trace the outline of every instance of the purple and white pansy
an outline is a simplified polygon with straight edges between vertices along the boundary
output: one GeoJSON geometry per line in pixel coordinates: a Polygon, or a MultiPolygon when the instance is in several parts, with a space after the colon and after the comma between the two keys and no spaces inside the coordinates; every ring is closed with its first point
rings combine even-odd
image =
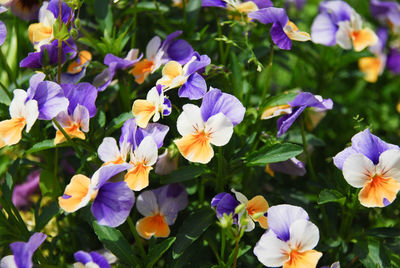
{"type": "Polygon", "coordinates": [[[76,263],[74,263],[74,267],[103,268],[109,268],[111,267],[109,263],[105,257],[99,253],[98,253],[94,251],[88,253],[88,252],[83,251],[79,251],[74,254],[74,257],[76,261],[76,263]]]}

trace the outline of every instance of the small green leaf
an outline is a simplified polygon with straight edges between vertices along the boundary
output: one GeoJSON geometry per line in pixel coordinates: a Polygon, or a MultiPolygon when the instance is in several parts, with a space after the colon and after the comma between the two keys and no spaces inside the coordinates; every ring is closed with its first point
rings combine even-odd
{"type": "Polygon", "coordinates": [[[215,219],[215,213],[210,207],[204,207],[194,212],[187,218],[183,224],[179,229],[176,239],[176,242],[173,248],[173,258],[176,259],[180,257],[187,247],[188,247],[201,236],[214,221],[215,219]]]}
{"type": "Polygon", "coordinates": [[[151,268],[172,245],[175,242],[176,238],[177,237],[171,237],[169,238],[158,244],[157,244],[151,248],[150,248],[146,262],[148,264],[145,266],[151,268]]]}
{"type": "MultiPolygon", "coordinates": [[[[24,153],[29,154],[45,150],[57,147],[54,145],[54,140],[52,139],[48,139],[35,144],[29,149],[24,153]]],[[[68,145],[66,143],[62,143],[58,145],[57,146],[59,147],[63,147],[68,145]]]]}
{"type": "Polygon", "coordinates": [[[335,202],[339,203],[343,205],[345,203],[346,199],[346,197],[338,191],[330,189],[326,189],[322,191],[321,191],[319,195],[318,202],[316,203],[321,204],[329,203],[334,202],[335,202]]]}
{"type": "Polygon", "coordinates": [[[133,116],[132,112],[128,112],[120,115],[118,117],[113,119],[107,127],[106,134],[106,136],[110,135],[114,131],[121,128],[122,126],[128,119],[133,118],[133,116]]]}
{"type": "Polygon", "coordinates": [[[161,178],[161,183],[164,184],[168,184],[172,183],[188,181],[188,180],[192,180],[201,175],[205,172],[204,168],[200,166],[186,166],[174,171],[170,174],[161,178]]]}
{"type": "Polygon", "coordinates": [[[39,217],[35,219],[35,231],[39,232],[40,231],[44,228],[49,221],[60,212],[59,206],[58,206],[57,202],[53,202],[48,206],[46,206],[43,210],[43,211],[39,216],[39,217]]]}
{"type": "Polygon", "coordinates": [[[44,169],[42,169],[40,173],[40,179],[39,184],[42,195],[47,196],[56,197],[60,195],[61,194],[61,190],[59,186],[59,184],[56,180],[59,178],[55,178],[54,173],[51,171],[44,169]]]}
{"type": "Polygon", "coordinates": [[[58,17],[53,26],[53,31],[54,39],[55,39],[63,41],[68,39],[69,37],[69,33],[68,28],[60,19],[60,17],[58,17]],[[61,23],[61,28],[60,26],[61,23]]]}
{"type": "Polygon", "coordinates": [[[271,147],[269,146],[263,148],[254,154],[253,154],[246,158],[248,159],[247,166],[262,166],[267,164],[285,161],[302,153],[303,151],[302,147],[294,144],[288,143],[281,144],[276,144],[271,147]]]}
{"type": "Polygon", "coordinates": [[[163,4],[159,3],[159,1],[157,1],[157,5],[156,6],[155,2],[141,2],[137,4],[137,12],[148,11],[157,11],[157,8],[160,12],[164,13],[169,11],[169,7],[163,4]],[[157,7],[158,5],[158,9],[157,7]]]}
{"type": "Polygon", "coordinates": [[[133,252],[128,241],[124,237],[120,231],[114,228],[98,224],[97,221],[93,221],[92,225],[95,232],[99,239],[108,250],[109,250],[115,255],[122,261],[128,264],[135,264],[133,257],[132,259],[133,252]]]}

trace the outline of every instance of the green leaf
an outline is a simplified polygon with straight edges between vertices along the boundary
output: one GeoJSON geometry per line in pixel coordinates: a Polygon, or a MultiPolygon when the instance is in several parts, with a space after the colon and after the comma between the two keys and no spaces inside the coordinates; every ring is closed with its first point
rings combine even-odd
{"type": "Polygon", "coordinates": [[[324,204],[334,202],[339,203],[343,205],[345,203],[346,199],[346,197],[338,191],[330,189],[324,189],[324,190],[320,192],[319,197],[317,203],[320,204],[324,204]]]}
{"type": "Polygon", "coordinates": [[[366,235],[374,237],[387,238],[400,237],[400,230],[399,228],[385,227],[380,227],[382,228],[377,228],[371,229],[366,232],[366,235]]]}
{"type": "Polygon", "coordinates": [[[294,90],[286,91],[284,92],[275,96],[267,98],[267,100],[263,103],[262,107],[264,108],[261,110],[265,110],[267,108],[280,105],[285,105],[289,102],[293,100],[298,94],[298,89],[292,89],[294,90]]]}
{"type": "Polygon", "coordinates": [[[158,244],[157,244],[151,248],[150,249],[147,257],[146,264],[147,262],[146,267],[152,267],[161,257],[172,245],[175,242],[176,238],[177,237],[171,237],[169,238],[158,244]]]}
{"type": "Polygon", "coordinates": [[[50,205],[44,208],[42,213],[40,214],[38,218],[35,219],[35,231],[39,232],[40,231],[44,228],[49,221],[60,212],[60,209],[57,203],[58,202],[52,202],[50,205]]]}
{"type": "Polygon", "coordinates": [[[53,31],[54,39],[57,39],[63,41],[68,39],[69,37],[69,33],[68,28],[60,19],[60,17],[58,17],[53,26],[53,31]],[[61,23],[61,28],[60,26],[61,23]]]}
{"type": "Polygon", "coordinates": [[[302,153],[303,151],[302,147],[294,144],[288,143],[284,143],[282,144],[276,144],[271,147],[269,146],[263,148],[254,154],[251,154],[247,159],[247,166],[262,166],[267,164],[285,161],[302,153]]]}
{"type": "Polygon", "coordinates": [[[51,171],[44,169],[42,169],[40,173],[40,179],[39,184],[42,195],[45,196],[57,197],[61,194],[61,190],[58,181],[57,183],[58,178],[55,178],[54,173],[51,171]]]}
{"type": "MultiPolygon", "coordinates": [[[[155,3],[156,2],[139,2],[137,5],[137,12],[148,11],[157,11],[157,7],[155,3]]],[[[163,13],[169,11],[169,7],[163,4],[159,3],[159,1],[157,1],[158,6],[158,10],[163,13]]]]}
{"type": "MultiPolygon", "coordinates": [[[[57,147],[54,145],[54,140],[52,139],[48,139],[35,144],[29,149],[24,153],[28,154],[33,153],[49,149],[57,147]]],[[[68,145],[66,143],[62,143],[58,145],[57,146],[59,147],[63,147],[68,145]]]]}
{"type": "MultiPolygon", "coordinates": [[[[237,259],[249,251],[252,247],[249,245],[245,245],[244,248],[239,247],[237,257],[237,259]]],[[[231,254],[229,256],[227,266],[229,266],[229,267],[233,265],[234,257],[234,250],[232,250],[231,254]]]]}
{"type": "Polygon", "coordinates": [[[161,183],[164,184],[168,184],[172,183],[188,181],[188,180],[192,180],[201,175],[205,172],[204,168],[200,166],[186,166],[174,171],[170,174],[161,178],[161,183]]]}
{"type": "Polygon", "coordinates": [[[106,134],[106,136],[110,135],[112,132],[118,129],[120,129],[125,122],[126,121],[131,118],[133,118],[133,116],[132,112],[128,112],[120,115],[116,118],[113,119],[107,127],[106,134]]]}
{"type": "Polygon", "coordinates": [[[123,262],[130,264],[135,264],[133,257],[132,259],[133,252],[130,245],[119,230],[106,226],[98,224],[97,221],[93,221],[92,225],[95,232],[99,239],[108,250],[109,250],[115,255],[123,262]]]}
{"type": "Polygon", "coordinates": [[[94,3],[93,8],[94,6],[95,15],[96,19],[100,20],[104,20],[106,18],[109,11],[109,1],[105,0],[95,0],[94,3]]]}
{"type": "Polygon", "coordinates": [[[185,220],[183,224],[179,229],[176,239],[176,242],[173,248],[173,258],[176,259],[180,257],[187,247],[188,247],[201,236],[214,221],[215,219],[215,213],[210,207],[204,207],[194,212],[185,220]]]}

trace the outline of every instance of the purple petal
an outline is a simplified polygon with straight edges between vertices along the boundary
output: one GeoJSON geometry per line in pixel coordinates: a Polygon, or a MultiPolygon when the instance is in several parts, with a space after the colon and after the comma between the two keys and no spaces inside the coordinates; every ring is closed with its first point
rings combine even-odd
{"type": "MultiPolygon", "coordinates": [[[[21,61],[19,66],[22,68],[28,68],[37,69],[42,67],[42,52],[32,52],[27,54],[29,55],[21,61]]],[[[43,47],[42,45],[42,49],[44,49],[43,47]]]]}
{"type": "Polygon", "coordinates": [[[86,68],[81,68],[83,69],[79,72],[75,74],[66,73],[62,73],[61,75],[61,79],[60,83],[63,84],[76,84],[85,76],[86,72],[86,68]]]}
{"type": "Polygon", "coordinates": [[[116,227],[124,223],[126,219],[129,215],[134,203],[135,199],[133,191],[129,188],[125,182],[117,182],[115,183],[106,183],[100,188],[98,193],[94,201],[91,209],[94,216],[99,224],[108,226],[112,227],[116,227]]]}
{"type": "Polygon", "coordinates": [[[267,7],[269,8],[264,8],[250,13],[249,12],[248,17],[259,21],[260,22],[264,24],[275,23],[280,23],[281,27],[283,27],[287,24],[289,20],[285,10],[283,8],[267,7]]]}
{"type": "Polygon", "coordinates": [[[186,189],[183,185],[177,183],[173,183],[159,188],[153,191],[157,197],[157,200],[160,205],[160,210],[169,210],[164,205],[165,201],[169,199],[174,200],[176,209],[179,211],[184,209],[187,207],[188,203],[188,197],[186,189]]]}
{"type": "Polygon", "coordinates": [[[50,120],[62,111],[66,110],[68,106],[68,99],[64,95],[64,93],[60,86],[57,83],[49,81],[43,81],[37,85],[36,89],[32,88],[31,94],[33,99],[34,99],[38,102],[39,114],[38,119],[45,120],[50,120]]]}
{"type": "Polygon", "coordinates": [[[202,7],[220,7],[224,8],[228,5],[227,4],[225,1],[221,0],[202,0],[202,7]]]}
{"type": "Polygon", "coordinates": [[[78,104],[84,106],[88,109],[90,117],[96,116],[97,109],[95,103],[97,96],[97,89],[89,83],[85,82],[84,83],[80,83],[76,85],[72,84],[62,84],[62,88],[66,97],[68,98],[69,102],[68,110],[69,114],[72,114],[78,104]]]}
{"type": "Polygon", "coordinates": [[[27,100],[31,100],[33,97],[40,82],[44,81],[44,80],[46,76],[44,73],[37,73],[32,76],[29,81],[29,87],[27,91],[28,96],[27,99],[27,100]]]}
{"type": "Polygon", "coordinates": [[[110,84],[114,75],[114,74],[111,76],[109,68],[106,69],[95,77],[92,84],[96,87],[99,92],[104,91],[110,84]]]}
{"type": "Polygon", "coordinates": [[[103,166],[98,169],[93,175],[92,178],[92,182],[94,189],[98,189],[102,187],[109,179],[118,174],[132,167],[130,164],[124,163],[123,164],[109,165],[103,166]]]}
{"type": "Polygon", "coordinates": [[[306,173],[306,171],[304,163],[295,158],[291,158],[283,162],[273,163],[268,166],[275,172],[277,172],[287,174],[293,176],[304,176],[306,173]]]}
{"type": "Polygon", "coordinates": [[[331,99],[323,99],[322,101],[312,94],[308,92],[300,92],[295,98],[293,101],[287,103],[292,107],[297,107],[301,106],[312,107],[318,108],[323,110],[332,109],[333,105],[333,103],[331,99]]]}
{"type": "MultiPolygon", "coordinates": [[[[62,21],[66,24],[70,18],[70,20],[71,21],[73,21],[74,17],[74,14],[72,13],[71,15],[71,8],[64,2],[62,0],[61,5],[61,17],[62,21]],[[72,15],[71,19],[70,17],[72,15]]],[[[59,0],[51,0],[48,5],[47,10],[51,11],[54,15],[55,18],[58,18],[59,14],[59,0]]]]}
{"type": "Polygon", "coordinates": [[[377,18],[384,23],[388,20],[394,25],[400,25],[400,6],[398,3],[391,1],[385,1],[371,0],[370,5],[370,10],[372,15],[377,18]]]}
{"type": "Polygon", "coordinates": [[[251,1],[255,3],[259,9],[267,8],[269,7],[273,7],[273,3],[269,0],[249,0],[247,1],[251,1]]]}
{"type": "Polygon", "coordinates": [[[389,53],[387,61],[387,68],[395,74],[399,74],[400,72],[400,50],[396,48],[392,48],[389,53]]]}
{"type": "Polygon", "coordinates": [[[330,14],[322,13],[317,16],[313,22],[311,28],[311,38],[313,42],[318,44],[322,44],[326,46],[334,46],[336,43],[336,33],[338,30],[338,25],[334,24],[329,15],[330,14]]]}
{"type": "Polygon", "coordinates": [[[291,40],[286,34],[283,30],[283,29],[280,23],[274,23],[271,28],[271,32],[270,30],[272,41],[281,49],[286,50],[290,50],[292,46],[292,42],[291,40]]]}
{"type": "Polygon", "coordinates": [[[90,254],[94,263],[95,263],[101,268],[109,268],[111,267],[106,258],[102,255],[94,251],[93,250],[90,254]]]}
{"type": "Polygon", "coordinates": [[[30,203],[30,199],[32,195],[33,194],[38,191],[39,191],[39,182],[40,174],[41,170],[37,170],[30,173],[27,178],[27,181],[21,184],[15,186],[13,192],[12,197],[12,201],[14,205],[18,208],[23,208],[27,207],[30,203]]]}
{"type": "Polygon", "coordinates": [[[133,60],[133,61],[120,58],[110,53],[106,55],[104,59],[104,64],[108,66],[109,66],[113,63],[115,64],[114,69],[116,70],[128,68],[133,66],[137,61],[138,60],[133,60]]]}
{"type": "Polygon", "coordinates": [[[15,15],[26,21],[36,20],[38,17],[38,13],[40,6],[41,2],[39,1],[34,1],[26,2],[23,0],[15,0],[11,1],[8,1],[6,5],[10,5],[11,12],[15,15]]]}
{"type": "Polygon", "coordinates": [[[243,119],[245,113],[245,109],[241,102],[234,96],[226,93],[222,93],[219,89],[210,87],[210,90],[204,97],[200,108],[203,120],[206,121],[212,116],[221,112],[222,113],[231,120],[232,124],[235,125],[239,124],[243,119]]]}
{"type": "Polygon", "coordinates": [[[1,20],[0,22],[0,47],[3,44],[6,38],[7,34],[7,29],[5,25],[1,20]]]}
{"type": "Polygon", "coordinates": [[[166,49],[167,57],[171,60],[173,60],[179,62],[182,66],[186,63],[192,58],[194,51],[191,45],[187,42],[183,40],[179,39],[174,41],[169,45],[167,51],[166,49]]]}
{"type": "Polygon", "coordinates": [[[343,166],[344,163],[347,158],[348,157],[353,154],[357,153],[358,152],[351,147],[349,147],[340,152],[333,158],[334,164],[335,166],[341,170],[342,170],[343,166]]]}
{"type": "Polygon", "coordinates": [[[336,25],[341,21],[350,20],[352,12],[354,11],[352,7],[345,2],[343,1],[334,0],[336,1],[325,1],[320,3],[320,7],[319,8],[321,13],[324,13],[329,14],[330,18],[335,25],[336,25]]]}
{"type": "Polygon", "coordinates": [[[138,128],[138,127],[134,118],[130,119],[128,119],[124,124],[121,129],[121,134],[119,142],[121,148],[122,146],[122,144],[127,143],[133,145],[134,143],[134,137],[136,136],[136,132],[138,128]]]}
{"type": "Polygon", "coordinates": [[[299,117],[306,107],[307,106],[301,106],[303,107],[296,108],[293,110],[291,114],[288,114],[281,117],[277,120],[277,126],[278,130],[277,137],[279,137],[285,133],[290,127],[298,117],[299,117]]]}
{"type": "Polygon", "coordinates": [[[189,64],[191,65],[188,66],[187,75],[188,75],[192,74],[196,72],[200,73],[204,72],[205,67],[209,65],[211,63],[211,59],[206,55],[201,55],[201,56],[196,52],[195,51],[194,56],[196,56],[196,60],[189,64]]]}
{"type": "Polygon", "coordinates": [[[85,265],[87,263],[92,261],[92,256],[88,253],[84,251],[79,251],[74,254],[74,257],[76,261],[81,263],[85,265]]]}
{"type": "Polygon", "coordinates": [[[307,213],[303,208],[296,206],[289,205],[283,204],[285,205],[281,205],[273,206],[268,209],[268,218],[269,228],[276,234],[278,238],[284,241],[288,241],[290,237],[290,233],[289,230],[292,223],[297,220],[302,219],[309,220],[309,217],[307,213]]]}
{"type": "Polygon", "coordinates": [[[211,204],[214,207],[216,207],[217,214],[218,218],[223,217],[223,214],[228,214],[226,215],[232,214],[233,216],[236,207],[240,204],[239,203],[231,194],[227,193],[220,193],[212,199],[211,204]]]}
{"type": "Polygon", "coordinates": [[[164,139],[167,134],[169,130],[168,126],[156,123],[149,123],[147,127],[145,128],[138,128],[135,135],[135,149],[137,145],[138,146],[145,137],[150,136],[152,137],[157,145],[158,148],[162,147],[164,139]]]}
{"type": "Polygon", "coordinates": [[[172,106],[170,100],[166,97],[164,97],[164,101],[163,104],[167,106],[167,109],[164,109],[163,114],[165,116],[167,116],[171,114],[171,108],[172,106]]]}
{"type": "Polygon", "coordinates": [[[196,100],[200,99],[206,94],[207,90],[207,85],[204,79],[200,74],[197,73],[191,74],[185,84],[179,89],[178,93],[179,97],[184,98],[188,98],[191,100],[196,100]]]}
{"type": "Polygon", "coordinates": [[[164,41],[162,43],[160,47],[160,49],[166,51],[171,44],[173,40],[174,39],[179,36],[184,32],[182,31],[176,31],[168,35],[164,41]]]}
{"type": "Polygon", "coordinates": [[[30,238],[28,242],[15,242],[10,244],[10,248],[12,249],[16,266],[19,268],[30,268],[34,265],[32,263],[32,258],[33,254],[37,249],[45,240],[47,236],[47,235],[38,232],[33,234],[30,238]]]}

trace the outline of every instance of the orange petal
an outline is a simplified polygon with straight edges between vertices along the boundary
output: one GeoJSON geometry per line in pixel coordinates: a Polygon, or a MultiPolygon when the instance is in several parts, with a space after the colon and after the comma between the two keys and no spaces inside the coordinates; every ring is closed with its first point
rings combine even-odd
{"type": "Polygon", "coordinates": [[[364,79],[368,82],[375,83],[377,80],[379,75],[382,68],[382,62],[379,58],[371,57],[364,57],[359,59],[358,64],[360,71],[364,73],[365,74],[364,79]]]}
{"type": "Polygon", "coordinates": [[[125,176],[124,182],[125,181],[131,190],[135,191],[139,191],[143,189],[149,185],[149,173],[152,169],[153,168],[149,166],[145,166],[142,164],[138,164],[140,165],[135,166],[135,168],[129,171],[128,172],[125,176]]]}
{"type": "Polygon", "coordinates": [[[148,123],[153,115],[155,114],[155,110],[156,108],[153,104],[146,100],[135,100],[133,104],[132,111],[136,118],[136,122],[140,128],[146,128],[148,123]]]}
{"type": "Polygon", "coordinates": [[[46,39],[51,38],[52,32],[52,28],[44,25],[41,23],[34,23],[29,26],[28,31],[29,38],[32,43],[36,43],[46,39]]]}
{"type": "Polygon", "coordinates": [[[363,187],[359,194],[359,198],[360,202],[363,206],[370,207],[385,207],[384,200],[385,199],[391,203],[392,203],[396,197],[397,194],[400,189],[400,183],[396,180],[392,178],[385,178],[378,176],[376,176],[368,183],[363,187]]]}
{"type": "Polygon", "coordinates": [[[263,196],[259,195],[258,195],[254,197],[247,203],[247,208],[246,208],[249,215],[251,216],[257,213],[266,213],[269,207],[268,203],[263,196]]]}
{"type": "Polygon", "coordinates": [[[64,192],[64,196],[70,196],[69,198],[59,197],[59,206],[67,212],[73,212],[77,210],[81,204],[83,200],[87,195],[89,191],[90,179],[87,177],[81,174],[73,176],[70,182],[66,187],[64,192]]]}
{"type": "Polygon", "coordinates": [[[146,59],[143,59],[135,65],[131,71],[135,78],[135,80],[138,84],[142,84],[146,78],[151,72],[153,68],[154,64],[153,62],[146,59]]]}
{"type": "Polygon", "coordinates": [[[366,48],[366,47],[373,46],[378,40],[377,36],[376,35],[371,29],[367,28],[364,29],[356,31],[354,31],[351,35],[353,42],[353,46],[355,51],[360,51],[366,48]]]}
{"type": "Polygon", "coordinates": [[[170,230],[168,224],[167,224],[164,216],[159,214],[157,214],[153,216],[148,216],[139,220],[136,224],[136,228],[140,236],[146,239],[148,239],[152,236],[159,237],[168,237],[170,233],[170,230]]]}
{"type": "MultiPolygon", "coordinates": [[[[85,134],[80,130],[78,125],[72,125],[74,126],[64,128],[64,130],[68,135],[71,138],[78,138],[84,140],[86,139],[85,134]]],[[[57,130],[55,139],[54,140],[54,144],[56,145],[58,144],[66,141],[66,139],[62,132],[59,130],[57,130]]]]}
{"type": "Polygon", "coordinates": [[[237,9],[240,13],[244,13],[247,14],[251,12],[256,11],[258,10],[258,6],[252,1],[248,1],[243,3],[241,3],[238,7],[237,5],[237,9]]]}
{"type": "Polygon", "coordinates": [[[268,223],[267,218],[268,217],[262,216],[261,217],[254,221],[258,221],[261,227],[265,229],[268,229],[268,223]]]}
{"type": "Polygon", "coordinates": [[[318,260],[322,257],[322,253],[314,250],[310,250],[303,252],[299,252],[295,250],[294,250],[289,253],[290,259],[285,264],[284,262],[283,268],[314,268],[317,266],[318,260]]]}
{"type": "Polygon", "coordinates": [[[265,172],[271,176],[272,177],[274,177],[274,171],[271,169],[269,164],[266,164],[265,171],[265,172]]]}
{"type": "Polygon", "coordinates": [[[2,140],[2,142],[0,142],[0,148],[1,148],[6,145],[10,145],[17,144],[21,139],[22,135],[22,131],[26,124],[26,122],[25,118],[20,117],[22,118],[13,118],[9,120],[1,121],[0,124],[0,140],[2,140]]]}
{"type": "Polygon", "coordinates": [[[205,164],[209,162],[212,158],[214,156],[214,152],[210,144],[208,137],[201,133],[193,135],[191,134],[183,137],[180,139],[174,141],[183,156],[187,159],[192,162],[196,162],[205,164]]]}

